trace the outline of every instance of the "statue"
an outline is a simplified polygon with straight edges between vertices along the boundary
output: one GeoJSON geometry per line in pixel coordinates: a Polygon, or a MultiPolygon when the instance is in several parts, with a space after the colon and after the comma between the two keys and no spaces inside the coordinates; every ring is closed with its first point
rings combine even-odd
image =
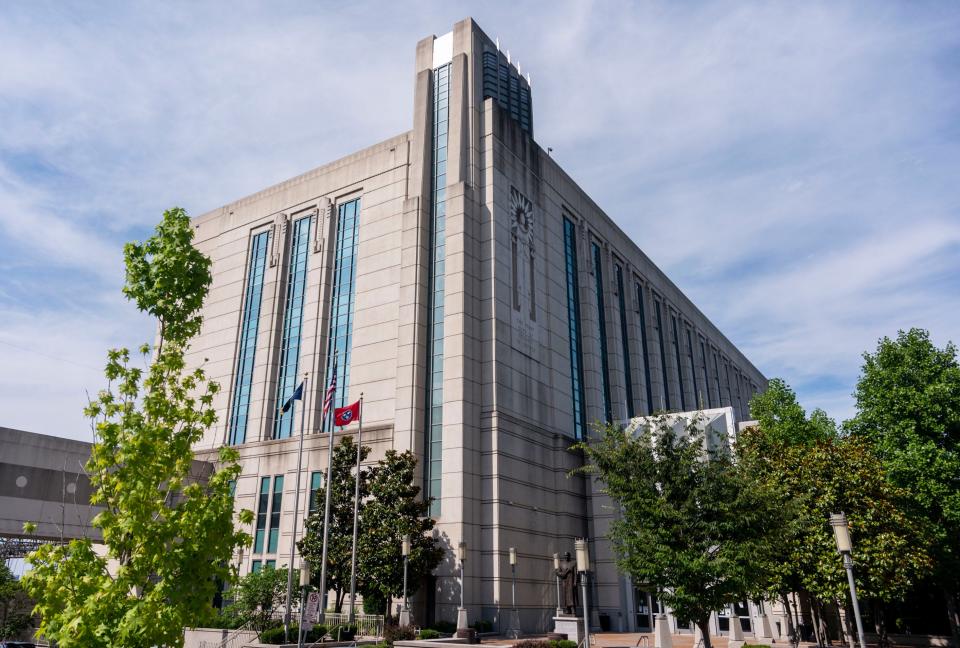
{"type": "Polygon", "coordinates": [[[573,615],[577,614],[575,610],[577,603],[576,580],[577,574],[576,567],[576,563],[572,561],[570,552],[566,552],[559,568],[555,572],[561,583],[561,598],[563,610],[565,614],[573,615]]]}

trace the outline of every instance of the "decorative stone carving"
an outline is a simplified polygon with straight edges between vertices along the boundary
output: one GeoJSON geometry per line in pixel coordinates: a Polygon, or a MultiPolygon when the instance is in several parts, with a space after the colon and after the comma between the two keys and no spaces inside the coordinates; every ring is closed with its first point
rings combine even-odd
{"type": "Polygon", "coordinates": [[[269,267],[275,267],[279,262],[283,247],[283,244],[286,240],[286,235],[289,218],[286,213],[279,213],[276,217],[274,223],[271,227],[272,246],[269,267]]]}
{"type": "Polygon", "coordinates": [[[510,212],[509,216],[511,255],[511,321],[513,332],[513,347],[529,356],[535,355],[537,333],[536,318],[536,288],[537,244],[535,212],[533,203],[515,187],[511,186],[510,193],[510,212]]]}

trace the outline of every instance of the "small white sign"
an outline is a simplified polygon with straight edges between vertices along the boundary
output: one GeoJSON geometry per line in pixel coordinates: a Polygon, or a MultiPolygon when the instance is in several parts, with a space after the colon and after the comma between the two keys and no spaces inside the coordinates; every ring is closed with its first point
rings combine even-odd
{"type": "Polygon", "coordinates": [[[304,616],[305,624],[310,622],[311,626],[318,620],[320,601],[320,594],[317,592],[311,592],[308,594],[305,614],[304,616]]]}

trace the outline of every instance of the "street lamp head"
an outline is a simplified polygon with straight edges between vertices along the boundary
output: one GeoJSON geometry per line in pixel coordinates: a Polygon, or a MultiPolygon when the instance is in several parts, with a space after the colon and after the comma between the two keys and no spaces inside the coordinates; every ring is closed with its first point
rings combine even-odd
{"type": "Polygon", "coordinates": [[[848,523],[845,515],[842,511],[841,513],[835,513],[830,515],[830,523],[833,529],[838,552],[852,554],[852,543],[848,523]]]}
{"type": "Polygon", "coordinates": [[[411,538],[409,534],[405,534],[402,539],[402,556],[407,558],[410,554],[411,548],[411,538]]]}
{"type": "Polygon", "coordinates": [[[517,563],[517,553],[515,547],[510,547],[509,552],[509,562],[511,566],[515,566],[517,563]]]}
{"type": "Polygon", "coordinates": [[[300,587],[306,587],[310,585],[311,573],[310,563],[307,559],[302,559],[300,567],[300,587]]]}
{"type": "Polygon", "coordinates": [[[460,562],[464,562],[466,560],[467,548],[467,544],[465,541],[461,541],[458,545],[457,550],[457,557],[460,562]]]}
{"type": "Polygon", "coordinates": [[[588,545],[586,539],[575,539],[575,545],[577,568],[578,572],[587,572],[590,570],[588,545]]]}
{"type": "Polygon", "coordinates": [[[560,562],[559,553],[553,553],[553,561],[554,569],[557,570],[560,568],[560,562]]]}

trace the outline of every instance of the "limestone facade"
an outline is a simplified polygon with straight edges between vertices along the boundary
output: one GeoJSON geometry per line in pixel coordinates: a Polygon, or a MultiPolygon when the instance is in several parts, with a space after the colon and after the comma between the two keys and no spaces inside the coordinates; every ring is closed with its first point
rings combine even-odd
{"type": "MultiPolygon", "coordinates": [[[[197,448],[205,459],[230,442],[242,386],[246,433],[238,444],[244,471],[236,486],[237,507],[260,513],[262,478],[284,476],[276,498],[273,479],[267,480],[271,504],[279,503],[276,543],[238,557],[242,574],[270,559],[285,566],[293,537],[294,497],[303,516],[312,473],[326,468],[327,438],[319,432],[328,369],[340,209],[359,198],[349,344],[349,380],[339,384],[346,404],[364,397],[363,438],[375,462],[389,449],[412,450],[426,468],[424,485],[437,484],[437,533],[450,555],[414,596],[414,617],[419,626],[439,618],[455,620],[460,588],[453,550],[461,540],[468,542],[464,596],[471,621],[484,617],[496,623],[511,604],[510,546],[518,548],[517,601],[523,631],[545,630],[556,608],[551,554],[573,550],[574,537],[591,538],[597,576],[592,605],[617,628],[636,628],[636,605],[608,550],[596,543],[607,523],[583,478],[567,476],[581,461],[569,449],[576,435],[567,262],[572,241],[577,257],[576,283],[583,421],[622,420],[665,408],[730,407],[738,419],[746,418],[749,396],[766,386],[765,378],[535,141],[529,82],[470,18],[444,36],[423,38],[416,48],[414,122],[407,132],[195,218],[196,246],[213,259],[213,286],[204,308],[204,326],[188,357],[223,386],[215,401],[220,421],[197,448]],[[291,437],[274,439],[279,380],[295,366],[297,379],[309,372],[305,401],[297,404],[291,437]],[[293,262],[305,265],[295,364],[287,345],[293,262]],[[295,490],[301,410],[307,432],[300,492],[295,490]],[[253,276],[251,256],[261,233],[268,233],[260,274],[253,276]],[[257,282],[260,305],[252,317],[251,282],[257,282]],[[437,230],[438,198],[443,201],[442,230],[437,230]],[[309,239],[294,250],[294,230],[309,239]]],[[[336,432],[336,438],[357,432],[353,425],[336,432]]]]}

